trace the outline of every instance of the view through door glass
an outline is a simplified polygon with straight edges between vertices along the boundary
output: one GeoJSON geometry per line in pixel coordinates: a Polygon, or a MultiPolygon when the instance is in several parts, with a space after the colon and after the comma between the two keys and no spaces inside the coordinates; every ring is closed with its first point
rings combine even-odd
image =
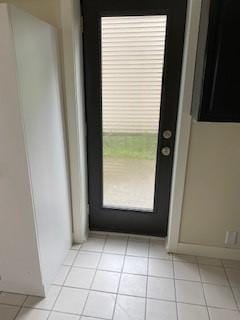
{"type": "Polygon", "coordinates": [[[154,208],[155,178],[159,122],[161,98],[162,79],[167,19],[167,15],[153,15],[149,16],[101,17],[102,89],[103,172],[103,207],[148,211],[152,212],[154,208]]]}

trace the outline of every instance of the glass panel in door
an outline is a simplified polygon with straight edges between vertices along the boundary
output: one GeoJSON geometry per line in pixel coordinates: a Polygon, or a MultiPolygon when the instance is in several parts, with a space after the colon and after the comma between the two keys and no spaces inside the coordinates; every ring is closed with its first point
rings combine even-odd
{"type": "Polygon", "coordinates": [[[150,16],[101,17],[101,45],[102,67],[102,105],[103,159],[103,207],[153,212],[154,208],[155,175],[156,167],[159,122],[161,98],[162,78],[164,59],[165,43],[167,19],[167,15],[154,15],[150,16]]]}

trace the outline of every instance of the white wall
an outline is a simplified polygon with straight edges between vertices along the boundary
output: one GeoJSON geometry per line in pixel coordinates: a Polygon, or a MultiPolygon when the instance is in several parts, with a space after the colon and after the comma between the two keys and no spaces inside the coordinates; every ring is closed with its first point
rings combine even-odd
{"type": "MultiPolygon", "coordinates": [[[[191,123],[190,137],[184,193],[183,199],[181,223],[179,235],[179,242],[185,244],[224,248],[226,231],[240,231],[240,204],[239,200],[240,172],[239,166],[240,156],[240,124],[234,123],[203,123],[192,120],[191,123]]],[[[197,15],[200,8],[201,0],[192,0],[193,6],[192,16],[197,15]]],[[[238,257],[239,252],[226,249],[218,252],[238,257]]],[[[208,15],[208,10],[205,8],[202,14],[208,15]]],[[[197,31],[193,29],[193,34],[197,31]]]]}
{"type": "Polygon", "coordinates": [[[0,144],[1,148],[0,155],[0,273],[1,277],[0,286],[0,290],[26,292],[34,294],[43,294],[42,279],[41,275],[35,230],[34,218],[32,214],[32,203],[24,141],[18,99],[15,58],[11,33],[11,28],[8,22],[7,6],[0,4],[0,37],[1,41],[0,52],[0,104],[1,108],[0,127],[0,144]]]}
{"type": "Polygon", "coordinates": [[[84,102],[83,73],[83,67],[81,58],[82,54],[82,44],[80,40],[81,36],[80,31],[80,11],[79,0],[40,0],[0,0],[0,3],[5,2],[16,6],[25,10],[31,14],[49,23],[57,28],[60,42],[60,48],[62,52],[62,69],[64,105],[66,124],[66,129],[65,133],[67,137],[69,154],[69,163],[71,175],[71,191],[72,211],[74,220],[73,229],[73,234],[75,242],[80,242],[85,240],[88,232],[87,195],[87,183],[86,179],[87,173],[86,165],[85,128],[84,102]]]}
{"type": "Polygon", "coordinates": [[[182,214],[182,219],[180,235],[180,241],[186,243],[199,244],[203,245],[224,247],[225,233],[227,230],[240,231],[240,199],[239,195],[240,187],[240,124],[202,123],[193,122],[192,126],[189,151],[186,180],[182,214]]]}
{"type": "Polygon", "coordinates": [[[180,113],[178,121],[178,133],[176,143],[174,172],[173,179],[168,242],[168,249],[173,252],[212,256],[223,258],[240,259],[239,250],[235,248],[226,248],[224,242],[226,230],[240,231],[239,198],[239,189],[240,173],[239,169],[240,151],[239,137],[240,133],[240,125],[232,123],[204,123],[193,121],[190,115],[194,71],[196,59],[196,46],[198,34],[198,24],[201,6],[201,0],[189,0],[188,16],[182,82],[182,89],[180,103],[180,113]]]}
{"type": "Polygon", "coordinates": [[[59,70],[58,47],[56,30],[45,23],[26,13],[11,6],[11,14],[19,82],[19,94],[25,132],[25,137],[33,197],[37,226],[38,240],[40,252],[41,268],[44,284],[48,285],[53,281],[71,243],[71,223],[69,194],[63,131],[62,110],[59,70]]]}
{"type": "Polygon", "coordinates": [[[18,292],[29,294],[44,295],[45,291],[53,281],[72,243],[69,190],[62,118],[62,110],[57,39],[56,30],[47,24],[16,8],[0,4],[0,37],[1,41],[0,52],[0,109],[1,113],[0,122],[0,213],[0,290],[18,292]]]}
{"type": "Polygon", "coordinates": [[[60,0],[7,0],[0,0],[0,3],[6,3],[11,4],[21,9],[25,10],[36,17],[56,27],[60,30],[61,28],[60,7],[60,0]]]}

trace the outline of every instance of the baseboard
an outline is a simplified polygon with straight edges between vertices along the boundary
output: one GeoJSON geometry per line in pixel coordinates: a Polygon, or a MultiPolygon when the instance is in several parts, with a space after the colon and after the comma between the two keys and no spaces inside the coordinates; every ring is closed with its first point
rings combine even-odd
{"type": "Polygon", "coordinates": [[[210,246],[206,246],[194,244],[178,243],[175,250],[174,249],[172,253],[183,254],[199,256],[211,257],[216,258],[225,259],[240,260],[240,249],[223,248],[219,247],[210,246]]]}
{"type": "Polygon", "coordinates": [[[45,297],[45,290],[44,286],[38,287],[32,287],[34,286],[29,287],[22,283],[18,283],[14,282],[15,283],[8,281],[0,281],[0,291],[3,291],[11,293],[17,293],[21,294],[30,295],[36,296],[45,297]]]}

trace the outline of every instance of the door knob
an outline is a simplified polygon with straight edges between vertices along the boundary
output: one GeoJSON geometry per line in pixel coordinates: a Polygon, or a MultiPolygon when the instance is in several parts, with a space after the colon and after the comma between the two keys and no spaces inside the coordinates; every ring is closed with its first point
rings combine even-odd
{"type": "Polygon", "coordinates": [[[169,156],[171,152],[171,149],[168,147],[163,147],[161,150],[162,155],[165,156],[169,156]]]}
{"type": "Polygon", "coordinates": [[[163,133],[163,137],[166,139],[170,139],[172,135],[172,132],[169,130],[164,130],[163,133]]]}

